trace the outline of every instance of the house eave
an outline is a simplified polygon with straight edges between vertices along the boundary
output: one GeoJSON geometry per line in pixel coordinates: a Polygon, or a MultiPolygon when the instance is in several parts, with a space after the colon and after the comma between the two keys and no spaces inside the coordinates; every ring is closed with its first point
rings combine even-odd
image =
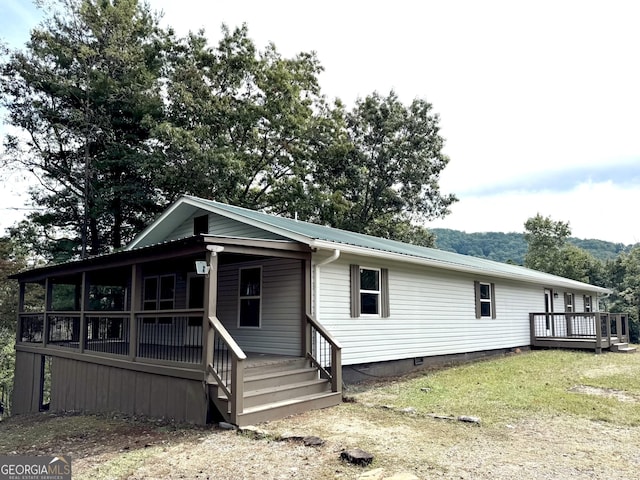
{"type": "Polygon", "coordinates": [[[474,267],[405,254],[372,249],[322,240],[315,240],[310,243],[312,248],[327,250],[339,249],[344,253],[359,255],[407,263],[475,275],[505,279],[551,287],[560,287],[606,294],[612,293],[609,289],[555,276],[550,274],[544,274],[545,278],[534,278],[525,274],[521,275],[474,267]]]}

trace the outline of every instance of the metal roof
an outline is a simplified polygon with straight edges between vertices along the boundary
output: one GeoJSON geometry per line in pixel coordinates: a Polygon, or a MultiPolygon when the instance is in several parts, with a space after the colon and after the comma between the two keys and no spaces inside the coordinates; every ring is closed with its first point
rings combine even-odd
{"type": "Polygon", "coordinates": [[[356,254],[370,255],[453,270],[513,279],[551,287],[555,286],[604,293],[611,293],[608,289],[514,265],[494,261],[401,242],[343,230],[265,213],[191,196],[185,196],[177,201],[186,200],[207,210],[254,225],[290,238],[307,243],[312,247],[327,249],[333,248],[356,254]]]}

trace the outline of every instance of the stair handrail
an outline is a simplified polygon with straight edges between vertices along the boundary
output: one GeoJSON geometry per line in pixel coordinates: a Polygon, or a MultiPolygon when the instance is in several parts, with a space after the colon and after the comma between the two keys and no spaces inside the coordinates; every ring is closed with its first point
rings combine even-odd
{"type": "Polygon", "coordinates": [[[231,379],[230,383],[223,380],[221,371],[218,371],[214,365],[213,358],[215,350],[214,338],[207,342],[210,346],[210,355],[209,357],[212,361],[208,363],[207,370],[214,378],[229,400],[230,412],[230,419],[231,423],[237,423],[237,415],[243,412],[244,378],[244,361],[247,357],[246,355],[216,316],[208,316],[210,331],[213,337],[217,337],[226,345],[227,349],[231,354],[231,379]]]}
{"type": "Polygon", "coordinates": [[[342,388],[342,377],[341,354],[342,347],[339,341],[320,323],[307,313],[306,318],[307,326],[313,328],[307,328],[306,357],[323,373],[330,379],[333,392],[340,392],[342,388]],[[314,330],[330,345],[331,355],[331,373],[322,364],[321,359],[316,359],[312,351],[312,346],[311,337],[314,330]]]}

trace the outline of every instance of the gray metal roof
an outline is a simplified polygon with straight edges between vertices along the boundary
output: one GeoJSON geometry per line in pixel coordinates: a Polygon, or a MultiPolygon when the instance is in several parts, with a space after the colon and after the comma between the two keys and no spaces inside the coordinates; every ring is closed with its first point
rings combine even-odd
{"type": "Polygon", "coordinates": [[[351,249],[352,253],[369,254],[376,252],[384,254],[388,254],[389,258],[415,263],[427,264],[436,267],[500,277],[540,284],[548,287],[559,286],[581,290],[609,293],[608,289],[529,269],[523,267],[455,253],[352,232],[278,216],[191,196],[183,197],[205,209],[224,216],[228,216],[300,241],[307,239],[309,245],[321,248],[351,249]]]}

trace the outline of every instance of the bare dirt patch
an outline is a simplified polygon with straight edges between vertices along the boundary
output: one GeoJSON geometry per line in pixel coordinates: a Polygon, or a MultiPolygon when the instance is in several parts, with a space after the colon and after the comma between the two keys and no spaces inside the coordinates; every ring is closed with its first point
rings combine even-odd
{"type": "Polygon", "coordinates": [[[627,402],[636,403],[640,401],[640,398],[627,392],[610,388],[603,388],[584,385],[577,385],[569,389],[569,392],[590,395],[595,395],[609,398],[613,398],[622,402],[627,402]]]}
{"type": "Polygon", "coordinates": [[[118,417],[33,415],[16,417],[0,423],[0,453],[39,454],[67,453],[73,456],[74,479],[145,479],[168,478],[209,479],[356,479],[369,470],[382,468],[387,476],[400,472],[408,472],[420,479],[443,478],[472,479],[590,479],[635,478],[640,467],[640,427],[628,427],[568,416],[537,416],[509,424],[480,426],[458,422],[445,422],[425,416],[357,404],[344,404],[337,407],[308,413],[261,425],[268,434],[265,438],[257,439],[212,427],[200,428],[118,417]],[[374,463],[368,467],[353,466],[340,460],[340,452],[351,448],[361,448],[375,455],[374,463]],[[318,435],[326,441],[321,447],[305,447],[302,443],[277,441],[283,434],[318,435]]]}

